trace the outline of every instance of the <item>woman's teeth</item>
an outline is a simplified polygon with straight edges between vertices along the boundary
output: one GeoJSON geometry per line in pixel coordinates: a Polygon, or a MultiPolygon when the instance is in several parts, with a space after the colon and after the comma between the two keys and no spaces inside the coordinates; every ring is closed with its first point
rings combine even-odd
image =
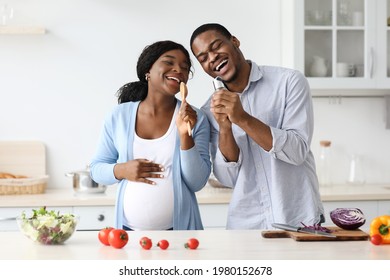
{"type": "Polygon", "coordinates": [[[180,83],[180,80],[178,78],[174,77],[167,77],[168,79],[173,80],[174,80],[178,83],[180,83]]]}

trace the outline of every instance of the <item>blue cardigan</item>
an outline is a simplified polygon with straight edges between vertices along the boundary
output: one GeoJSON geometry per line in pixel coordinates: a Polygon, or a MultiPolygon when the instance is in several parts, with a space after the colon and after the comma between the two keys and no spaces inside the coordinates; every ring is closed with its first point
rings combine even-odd
{"type": "MultiPolygon", "coordinates": [[[[209,146],[210,132],[209,123],[203,112],[196,108],[193,109],[197,111],[197,122],[193,130],[193,134],[195,146],[188,150],[181,150],[179,136],[177,136],[173,160],[174,204],[174,211],[173,230],[199,230],[203,229],[201,218],[195,193],[204,187],[209,177],[211,170],[211,165],[209,151],[209,146]]],[[[91,171],[91,176],[95,182],[108,185],[119,183],[116,199],[115,214],[115,228],[122,228],[123,224],[123,201],[127,180],[123,180],[119,181],[115,178],[113,170],[116,163],[123,163],[133,159],[133,151],[132,147],[134,138],[136,117],[138,106],[140,102],[127,102],[116,106],[106,119],[104,125],[97,147],[97,151],[90,165],[91,171]]],[[[180,106],[181,101],[177,100],[180,106]]]]}

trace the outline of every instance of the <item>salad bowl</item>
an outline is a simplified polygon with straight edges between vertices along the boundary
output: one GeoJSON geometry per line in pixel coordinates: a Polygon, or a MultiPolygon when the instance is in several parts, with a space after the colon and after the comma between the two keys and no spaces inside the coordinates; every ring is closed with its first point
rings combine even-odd
{"type": "Polygon", "coordinates": [[[27,237],[36,242],[47,245],[62,244],[72,236],[76,229],[80,217],[68,213],[62,214],[53,210],[47,211],[45,206],[37,210],[32,210],[32,215],[28,215],[24,212],[16,218],[17,223],[20,230],[27,237]]]}

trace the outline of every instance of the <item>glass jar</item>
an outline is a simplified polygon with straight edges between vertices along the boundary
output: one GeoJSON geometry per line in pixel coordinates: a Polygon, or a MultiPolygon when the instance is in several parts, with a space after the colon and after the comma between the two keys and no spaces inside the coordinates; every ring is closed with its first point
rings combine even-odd
{"type": "Polygon", "coordinates": [[[331,174],[331,141],[326,140],[322,140],[321,142],[320,140],[320,153],[318,165],[318,175],[319,185],[322,186],[328,186],[332,185],[331,174]]]}

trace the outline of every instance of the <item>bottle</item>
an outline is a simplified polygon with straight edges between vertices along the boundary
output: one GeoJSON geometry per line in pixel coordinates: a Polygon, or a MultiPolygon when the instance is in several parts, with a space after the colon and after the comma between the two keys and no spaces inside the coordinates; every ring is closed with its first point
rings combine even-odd
{"type": "Polygon", "coordinates": [[[328,186],[332,185],[331,174],[331,141],[326,140],[322,140],[321,142],[320,140],[320,153],[318,167],[318,178],[320,186],[328,186]]]}
{"type": "Polygon", "coordinates": [[[363,163],[359,155],[353,154],[352,154],[350,162],[350,167],[349,174],[347,182],[349,184],[362,185],[365,183],[365,179],[363,163]]]}

